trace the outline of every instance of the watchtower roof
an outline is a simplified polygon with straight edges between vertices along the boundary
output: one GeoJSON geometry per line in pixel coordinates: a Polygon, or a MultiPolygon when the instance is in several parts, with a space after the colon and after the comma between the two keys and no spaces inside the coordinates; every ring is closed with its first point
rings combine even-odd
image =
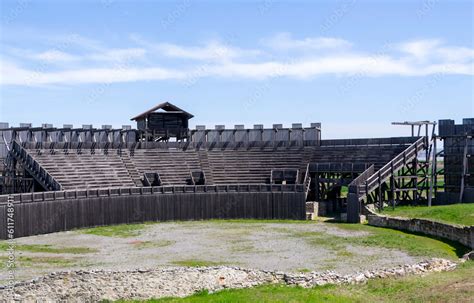
{"type": "Polygon", "coordinates": [[[163,102],[165,103],[161,103],[150,109],[130,119],[133,120],[139,120],[145,117],[154,112],[161,110],[165,113],[182,114],[188,118],[189,119],[195,117],[191,114],[172,104],[168,102],[163,102]]]}

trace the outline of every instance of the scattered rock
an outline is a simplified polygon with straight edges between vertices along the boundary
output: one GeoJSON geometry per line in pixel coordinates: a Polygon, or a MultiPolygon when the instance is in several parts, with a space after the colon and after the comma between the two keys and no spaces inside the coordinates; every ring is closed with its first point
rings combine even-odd
{"type": "Polygon", "coordinates": [[[390,277],[438,271],[446,271],[455,269],[458,264],[444,259],[433,259],[411,265],[405,265],[394,268],[377,270],[348,275],[341,275],[334,272],[288,273],[246,269],[234,267],[171,268],[149,269],[139,269],[132,271],[82,271],[55,273],[27,282],[21,282],[14,285],[12,293],[7,287],[0,287],[0,298],[8,298],[5,302],[13,302],[17,301],[26,302],[58,302],[94,302],[104,300],[143,300],[152,298],[173,297],[185,297],[204,289],[213,292],[229,288],[248,288],[263,284],[276,283],[299,286],[307,288],[317,286],[331,284],[352,284],[365,283],[369,279],[380,277],[390,277]]]}
{"type": "Polygon", "coordinates": [[[463,260],[467,261],[472,260],[474,260],[474,251],[472,251],[468,253],[463,256],[463,260]]]}

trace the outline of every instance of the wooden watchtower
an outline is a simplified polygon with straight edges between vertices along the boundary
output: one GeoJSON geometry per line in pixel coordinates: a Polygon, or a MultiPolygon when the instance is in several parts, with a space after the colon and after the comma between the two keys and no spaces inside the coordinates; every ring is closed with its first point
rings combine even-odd
{"type": "Polygon", "coordinates": [[[148,141],[168,141],[174,137],[177,141],[189,138],[189,120],[195,116],[168,102],[164,102],[130,119],[133,121],[137,121],[137,129],[139,130],[141,139],[148,141]]]}

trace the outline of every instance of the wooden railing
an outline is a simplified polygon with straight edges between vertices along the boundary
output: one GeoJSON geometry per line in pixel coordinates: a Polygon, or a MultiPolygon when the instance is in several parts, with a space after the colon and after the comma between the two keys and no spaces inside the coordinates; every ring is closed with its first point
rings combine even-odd
{"type": "MultiPolygon", "coordinates": [[[[374,174],[375,170],[374,165],[372,165],[368,168],[350,183],[348,187],[349,187],[349,193],[356,193],[359,197],[361,193],[361,185],[365,185],[369,177],[370,177],[374,174]]],[[[363,187],[362,190],[365,190],[365,187],[363,187]]]]}
{"type": "Polygon", "coordinates": [[[21,162],[24,168],[47,190],[56,191],[62,189],[61,185],[32,157],[28,151],[15,141],[13,141],[11,147],[11,152],[14,157],[21,162]]]}
{"type": "Polygon", "coordinates": [[[363,199],[369,195],[374,190],[382,186],[383,183],[406,165],[408,161],[412,160],[418,156],[418,152],[426,147],[426,137],[419,138],[411,145],[376,172],[373,165],[366,170],[349,184],[348,204],[347,213],[347,222],[352,223],[360,223],[360,216],[362,209],[362,205],[363,199]]]}
{"type": "Polygon", "coordinates": [[[66,150],[89,149],[135,149],[179,149],[183,150],[190,149],[237,149],[260,148],[291,148],[318,147],[331,148],[355,146],[391,146],[412,144],[417,139],[412,137],[395,137],[391,138],[355,139],[321,140],[323,141],[307,140],[300,141],[296,140],[277,140],[236,142],[209,142],[205,141],[171,142],[147,142],[143,141],[137,142],[65,142],[21,142],[26,149],[62,149],[66,150]]]}
{"type": "Polygon", "coordinates": [[[10,145],[7,141],[3,133],[2,132],[2,137],[6,150],[6,155],[2,155],[0,150],[0,157],[5,156],[3,159],[3,164],[4,166],[8,166],[8,158],[11,153],[10,146],[10,145]]]}
{"type": "Polygon", "coordinates": [[[311,177],[309,167],[310,169],[310,164],[308,164],[306,170],[305,176],[303,182],[304,189],[306,198],[307,200],[310,191],[311,177]]]}
{"type": "Polygon", "coordinates": [[[335,162],[330,163],[311,163],[309,167],[310,172],[321,172],[342,173],[363,172],[369,168],[370,164],[364,163],[349,163],[335,162]]]}
{"type": "Polygon", "coordinates": [[[407,162],[412,160],[418,156],[419,152],[425,148],[426,144],[426,137],[420,137],[411,145],[376,172],[374,170],[373,166],[370,167],[365,171],[349,185],[349,192],[357,193],[360,200],[377,188],[394,174],[405,166],[407,162]]]}
{"type": "MultiPolygon", "coordinates": [[[[116,187],[96,189],[62,190],[58,191],[38,192],[33,193],[13,194],[15,202],[22,202],[45,201],[71,199],[98,197],[140,195],[163,194],[185,194],[216,193],[232,193],[230,192],[241,193],[268,192],[305,192],[305,187],[301,184],[233,184],[231,185],[194,185],[172,186],[142,187],[116,187]]],[[[0,205],[5,204],[9,195],[0,195],[0,205]]]]}
{"type": "Polygon", "coordinates": [[[414,137],[392,137],[388,138],[371,138],[349,139],[331,139],[321,140],[321,146],[324,147],[351,146],[385,146],[402,145],[406,145],[414,143],[418,138],[414,137]]]}

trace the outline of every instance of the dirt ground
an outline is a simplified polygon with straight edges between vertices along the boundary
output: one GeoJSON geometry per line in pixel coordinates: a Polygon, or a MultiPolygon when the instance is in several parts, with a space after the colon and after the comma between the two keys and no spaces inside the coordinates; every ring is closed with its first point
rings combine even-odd
{"type": "MultiPolygon", "coordinates": [[[[17,250],[17,257],[16,280],[26,280],[52,272],[81,269],[103,269],[120,270],[176,266],[203,266],[224,265],[258,269],[300,272],[332,270],[344,274],[385,267],[418,262],[421,258],[412,257],[404,252],[375,247],[339,246],[332,246],[325,240],[334,237],[362,237],[368,235],[364,232],[345,230],[328,223],[303,224],[293,223],[224,223],[212,222],[179,222],[161,223],[146,225],[134,235],[118,237],[88,234],[80,230],[17,239],[17,245],[30,248],[17,250]],[[317,233],[323,236],[320,244],[309,240],[304,236],[309,233],[317,233]],[[58,251],[35,251],[37,247],[48,247],[58,251]]],[[[4,266],[0,275],[0,285],[7,278],[4,266]]],[[[6,251],[1,251],[0,258],[6,259],[6,251]]]]}

